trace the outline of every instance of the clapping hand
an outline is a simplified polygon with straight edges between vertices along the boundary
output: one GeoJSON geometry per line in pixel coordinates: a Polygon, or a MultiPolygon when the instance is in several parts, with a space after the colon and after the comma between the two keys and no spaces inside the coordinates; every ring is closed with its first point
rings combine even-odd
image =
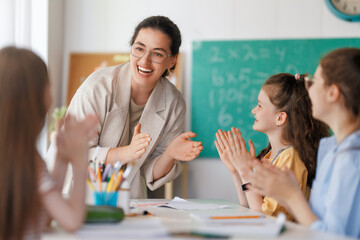
{"type": "Polygon", "coordinates": [[[130,162],[135,160],[139,158],[146,152],[146,148],[149,146],[151,139],[150,135],[145,133],[141,133],[141,124],[139,123],[135,126],[133,136],[131,142],[127,147],[127,152],[126,156],[127,162],[130,162]]]}
{"type": "Polygon", "coordinates": [[[231,174],[237,173],[236,172],[236,170],[231,161],[228,155],[228,151],[226,151],[225,145],[223,141],[224,137],[224,136],[226,133],[226,132],[219,129],[217,133],[215,134],[217,139],[215,142],[214,142],[219,155],[221,160],[227,168],[231,174]]]}
{"type": "Polygon", "coordinates": [[[258,161],[254,161],[248,164],[255,170],[248,172],[248,178],[251,183],[250,190],[264,196],[268,196],[274,198],[280,202],[285,203],[287,199],[289,199],[294,192],[295,191],[301,191],[299,185],[293,172],[287,168],[281,170],[275,167],[268,162],[264,162],[262,163],[258,161]]]}
{"type": "Polygon", "coordinates": [[[173,159],[184,161],[190,161],[194,159],[199,155],[203,148],[202,143],[202,142],[193,141],[188,139],[191,138],[196,137],[195,133],[189,131],[181,134],[174,139],[168,146],[165,152],[165,153],[173,159]]]}
{"type": "Polygon", "coordinates": [[[240,175],[250,170],[248,163],[256,158],[255,150],[253,142],[249,139],[249,146],[250,152],[247,150],[245,142],[243,138],[239,129],[232,127],[231,131],[226,132],[219,130],[218,134],[222,141],[224,145],[225,150],[234,168],[238,171],[240,175]]]}
{"type": "Polygon", "coordinates": [[[98,121],[96,116],[92,115],[88,116],[81,121],[77,121],[74,117],[69,114],[65,117],[63,130],[58,127],[57,131],[56,142],[58,151],[57,152],[58,156],[63,160],[72,162],[74,164],[79,163],[79,161],[83,161],[86,165],[86,158],[87,160],[89,146],[88,145],[89,140],[96,135],[96,125],[98,121]]]}

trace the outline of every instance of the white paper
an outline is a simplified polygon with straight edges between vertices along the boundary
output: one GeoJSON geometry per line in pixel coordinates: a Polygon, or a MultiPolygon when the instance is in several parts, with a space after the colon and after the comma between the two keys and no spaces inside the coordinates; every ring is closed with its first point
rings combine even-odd
{"type": "Polygon", "coordinates": [[[174,199],[167,204],[163,204],[158,206],[159,207],[166,207],[181,210],[202,210],[221,209],[227,208],[230,206],[225,205],[211,204],[201,203],[191,202],[181,198],[177,197],[174,198],[174,199]]]}
{"type": "Polygon", "coordinates": [[[265,218],[240,220],[241,219],[233,219],[233,221],[222,221],[218,222],[214,221],[210,223],[207,221],[202,224],[193,232],[197,234],[209,236],[238,237],[242,236],[261,237],[274,237],[279,235],[281,231],[284,226],[286,218],[284,214],[280,214],[275,222],[273,219],[265,218]]]}

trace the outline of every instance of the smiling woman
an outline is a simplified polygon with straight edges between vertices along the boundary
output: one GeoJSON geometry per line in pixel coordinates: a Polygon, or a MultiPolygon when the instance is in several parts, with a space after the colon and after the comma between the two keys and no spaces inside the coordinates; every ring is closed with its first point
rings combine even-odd
{"type": "Polygon", "coordinates": [[[181,43],[181,35],[179,29],[169,18],[162,16],[153,16],[143,20],[136,28],[130,42],[131,49],[130,62],[111,67],[102,68],[90,75],[79,88],[69,105],[68,112],[81,119],[88,114],[96,114],[99,120],[97,128],[98,135],[92,139],[90,149],[90,157],[94,155],[95,150],[98,146],[96,161],[101,164],[113,164],[120,161],[124,169],[129,163],[135,163],[128,178],[131,183],[131,198],[146,198],[146,187],[153,191],[178,176],[180,172],[180,161],[190,161],[197,157],[202,149],[202,143],[188,140],[197,135],[191,132],[181,133],[184,126],[186,106],[181,93],[165,77],[175,68],[181,43]]]}
{"type": "Polygon", "coordinates": [[[170,69],[174,67],[176,63],[178,55],[171,54],[170,45],[171,47],[171,38],[160,30],[154,29],[148,27],[146,28],[142,28],[137,34],[137,36],[132,44],[131,51],[130,62],[133,74],[132,77],[132,91],[135,91],[133,95],[136,98],[133,98],[134,102],[139,105],[144,105],[146,102],[152,90],[157,83],[160,77],[168,74],[170,69]],[[142,92],[142,94],[137,94],[138,90],[142,92]]]}

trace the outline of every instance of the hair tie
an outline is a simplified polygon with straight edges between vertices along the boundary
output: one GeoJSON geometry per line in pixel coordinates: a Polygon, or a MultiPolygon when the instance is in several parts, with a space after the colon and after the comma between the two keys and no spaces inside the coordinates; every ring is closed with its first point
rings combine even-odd
{"type": "Polygon", "coordinates": [[[300,80],[300,74],[298,73],[295,74],[295,79],[298,80],[300,80]]]}

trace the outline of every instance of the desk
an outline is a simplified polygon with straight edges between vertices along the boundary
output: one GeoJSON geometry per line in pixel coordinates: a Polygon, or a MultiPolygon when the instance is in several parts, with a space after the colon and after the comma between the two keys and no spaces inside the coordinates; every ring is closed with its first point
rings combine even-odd
{"type": "MultiPolygon", "coordinates": [[[[159,238],[156,239],[200,239],[202,238],[176,234],[177,233],[182,233],[187,232],[197,226],[199,223],[189,216],[192,211],[177,210],[166,208],[140,206],[136,209],[137,211],[148,210],[155,216],[145,216],[129,217],[128,219],[137,220],[135,219],[154,218],[159,219],[166,230],[172,233],[176,233],[172,236],[159,238]]],[[[308,228],[291,222],[286,222],[286,231],[275,239],[309,239],[345,240],[350,238],[320,232],[312,231],[308,228]]],[[[70,234],[63,231],[56,227],[54,227],[51,232],[42,235],[42,239],[47,240],[75,240],[92,239],[96,240],[103,239],[96,236],[93,237],[88,235],[86,236],[76,233],[70,234]]],[[[225,200],[210,200],[190,199],[189,201],[204,203],[213,203],[221,205],[227,205],[233,210],[234,214],[247,213],[252,214],[257,212],[225,200]]],[[[131,203],[134,207],[138,203],[150,203],[169,202],[169,200],[159,199],[142,199],[140,200],[132,200],[131,203]]],[[[107,240],[116,239],[130,239],[119,236],[112,238],[106,237],[107,240]]],[[[263,237],[259,238],[250,238],[253,239],[273,239],[275,238],[266,238],[263,237]]],[[[238,239],[249,239],[249,237],[245,237],[243,238],[235,238],[238,239]]],[[[133,239],[149,239],[147,238],[130,238],[133,239]]],[[[218,209],[218,211],[222,211],[222,209],[218,209]]]]}

